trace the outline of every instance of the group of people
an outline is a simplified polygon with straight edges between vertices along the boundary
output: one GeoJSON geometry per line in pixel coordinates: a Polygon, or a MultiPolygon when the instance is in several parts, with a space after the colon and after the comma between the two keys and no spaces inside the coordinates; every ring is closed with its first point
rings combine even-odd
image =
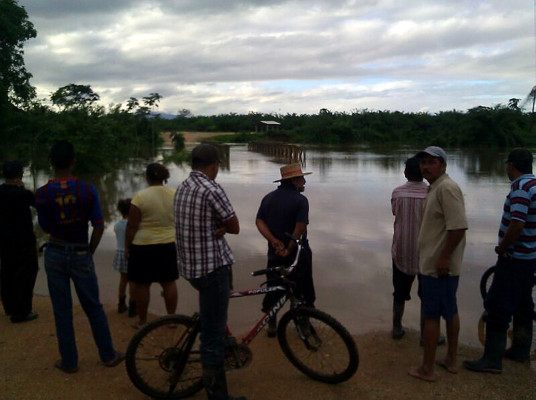
{"type": "MultiPolygon", "coordinates": [[[[199,292],[201,357],[204,384],[208,398],[212,400],[242,400],[228,395],[224,364],[228,300],[232,276],[233,253],[225,238],[225,234],[238,234],[240,230],[239,220],[224,190],[215,180],[219,172],[220,160],[217,148],[206,143],[194,147],[191,156],[191,172],[175,191],[165,186],[170,175],[166,167],[158,163],[151,163],[146,170],[147,188],[136,193],[132,198],[119,200],[118,207],[122,217],[113,227],[118,243],[112,267],[120,273],[118,311],[139,317],[136,328],[146,323],[151,283],[157,282],[161,285],[167,313],[175,314],[178,301],[176,281],[180,274],[199,292]],[[127,285],[129,289],[128,307],[126,301],[127,285]]],[[[36,244],[30,207],[36,207],[39,225],[50,236],[44,254],[44,263],[55,320],[57,341],[61,358],[54,366],[65,373],[78,372],[78,356],[73,325],[71,283],[73,283],[81,305],[88,318],[103,366],[114,367],[123,361],[125,355],[115,349],[105,313],[101,304],[93,257],[104,231],[104,221],[97,191],[93,185],[78,179],[73,174],[76,151],[69,141],[58,141],[51,147],[49,160],[55,175],[34,194],[22,185],[23,165],[17,162],[9,162],[4,165],[5,184],[0,187],[1,290],[4,309],[13,322],[30,321],[38,317],[32,310],[32,293],[38,268],[36,244]]],[[[306,180],[299,164],[291,164],[281,168],[280,186],[263,199],[256,220],[259,231],[268,241],[268,267],[276,263],[290,265],[296,256],[295,244],[288,235],[302,239],[305,244],[300,261],[303,267],[296,279],[296,291],[302,295],[307,305],[314,306],[315,295],[312,274],[312,254],[306,240],[309,208],[307,198],[302,194],[306,180]]],[[[278,298],[268,294],[263,303],[263,309],[268,309],[278,298]]],[[[269,336],[274,336],[276,320],[271,320],[269,336]]],[[[278,277],[269,277],[270,284],[275,285],[278,277]]]]}
{"type": "MultiPolygon", "coordinates": [[[[418,295],[421,301],[421,343],[424,347],[423,358],[420,366],[409,369],[408,374],[416,378],[432,382],[438,378],[433,369],[436,364],[451,373],[457,373],[457,350],[460,325],[456,296],[465,244],[465,232],[468,228],[462,190],[446,173],[447,163],[447,154],[441,147],[431,146],[406,160],[404,173],[408,183],[394,189],[391,198],[392,212],[395,217],[392,247],[393,317],[392,338],[399,340],[405,335],[402,324],[405,302],[409,300],[413,282],[418,276],[418,295]],[[440,333],[440,318],[445,318],[448,350],[445,358],[436,360],[437,345],[445,342],[440,333]]],[[[515,149],[509,153],[506,163],[506,173],[511,182],[511,189],[505,200],[496,248],[497,260],[493,282],[484,302],[486,312],[486,336],[484,353],[480,359],[463,361],[463,367],[477,372],[502,373],[502,357],[521,362],[530,361],[534,307],[532,291],[536,269],[536,179],[532,172],[533,156],[527,149],[515,149]],[[506,349],[506,333],[513,317],[513,336],[511,348],[506,349]]]]}
{"type": "MultiPolygon", "coordinates": [[[[176,313],[178,298],[176,280],[182,275],[199,293],[201,353],[204,385],[209,399],[236,399],[228,395],[224,366],[228,300],[234,257],[224,235],[240,233],[239,219],[224,190],[216,181],[220,165],[218,150],[208,143],[193,148],[190,174],[175,190],[165,187],[170,172],[162,164],[152,163],[146,169],[147,188],[117,204],[123,219],[113,227],[119,240],[113,267],[121,272],[118,312],[126,311],[126,285],[130,284],[129,309],[139,316],[138,327],[146,323],[151,283],[159,282],[168,314],[176,313]]],[[[35,206],[40,226],[49,236],[44,261],[61,359],[54,366],[67,374],[78,371],[78,359],[72,313],[71,280],[89,321],[103,366],[114,367],[124,359],[124,354],[115,349],[99,294],[93,256],[104,232],[104,222],[98,194],[94,186],[73,176],[75,153],[72,143],[61,141],[53,145],[49,157],[55,176],[33,194],[22,185],[22,163],[6,162],[3,171],[6,182],[0,186],[0,213],[1,298],[6,313],[14,323],[30,321],[38,317],[32,310],[32,293],[37,271],[36,243],[29,207],[35,206]]],[[[438,365],[453,373],[457,372],[456,357],[460,325],[456,295],[468,227],[462,191],[446,172],[448,155],[439,147],[432,145],[406,161],[404,174],[409,182],[393,191],[391,202],[395,219],[392,249],[393,293],[393,339],[401,339],[405,333],[402,324],[405,302],[409,299],[414,278],[418,276],[418,294],[421,300],[421,339],[424,349],[422,364],[407,371],[411,376],[428,381],[437,380],[433,365],[438,365]],[[446,320],[448,350],[445,359],[435,361],[436,347],[444,341],[440,335],[440,317],[446,320]]],[[[462,363],[473,371],[501,373],[503,356],[522,363],[530,359],[533,307],[532,288],[536,262],[536,179],[532,173],[532,154],[526,149],[516,149],[509,154],[505,165],[512,189],[506,198],[499,233],[495,278],[485,302],[487,312],[485,352],[480,359],[462,363]],[[512,316],[514,332],[511,348],[505,351],[507,330],[512,316]]],[[[315,294],[312,273],[312,253],[307,243],[308,199],[302,194],[306,180],[299,164],[290,164],[280,168],[279,187],[264,197],[257,212],[256,226],[268,243],[268,266],[293,263],[297,248],[290,236],[301,238],[305,245],[295,286],[305,304],[314,308],[315,294]]],[[[263,300],[263,311],[267,310],[279,299],[270,293],[263,300]]],[[[269,323],[269,336],[275,336],[277,320],[269,323]]],[[[277,276],[269,277],[270,284],[277,284],[277,276]]]]}

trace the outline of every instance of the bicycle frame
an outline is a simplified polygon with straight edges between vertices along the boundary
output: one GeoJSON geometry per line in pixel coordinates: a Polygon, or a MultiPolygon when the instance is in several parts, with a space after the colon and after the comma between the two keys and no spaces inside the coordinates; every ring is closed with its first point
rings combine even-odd
{"type": "MultiPolygon", "coordinates": [[[[290,298],[295,298],[291,288],[280,285],[277,286],[251,289],[240,291],[231,291],[229,296],[231,299],[235,298],[259,295],[277,291],[284,291],[285,293],[263,316],[254,326],[249,332],[249,333],[240,340],[242,344],[248,345],[268,323],[271,318],[276,316],[288,300],[290,298]]],[[[301,239],[292,238],[297,244],[297,251],[295,259],[291,265],[287,267],[284,266],[273,268],[273,270],[281,271],[283,280],[286,281],[286,276],[296,268],[302,248],[301,239]]],[[[265,274],[269,269],[260,270],[252,272],[251,275],[254,276],[265,274]]],[[[227,333],[229,337],[231,334],[229,327],[227,327],[227,333]]]]}
{"type": "MultiPolygon", "coordinates": [[[[246,336],[241,339],[242,344],[248,345],[267,324],[270,319],[276,315],[288,300],[287,294],[284,294],[254,326],[246,336]]],[[[242,291],[232,291],[230,294],[230,298],[235,298],[251,296],[269,293],[269,292],[282,291],[288,292],[288,289],[282,286],[274,286],[276,287],[259,288],[242,291]]],[[[230,334],[229,326],[227,327],[228,335],[230,334]]]]}

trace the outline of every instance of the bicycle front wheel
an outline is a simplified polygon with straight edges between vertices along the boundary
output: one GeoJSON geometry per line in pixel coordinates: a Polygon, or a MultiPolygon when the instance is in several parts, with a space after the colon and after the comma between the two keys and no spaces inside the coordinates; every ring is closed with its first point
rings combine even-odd
{"type": "Polygon", "coordinates": [[[352,337],[342,325],[328,314],[313,308],[300,307],[284,314],[278,326],[278,340],[285,355],[296,368],[311,378],[322,382],[334,384],[346,381],[354,375],[358,368],[359,360],[357,347],[352,337]]]}
{"type": "Polygon", "coordinates": [[[196,319],[180,315],[172,315],[159,318],[143,326],[131,339],[127,349],[125,362],[128,375],[133,384],[143,393],[155,399],[178,399],[191,396],[203,388],[202,377],[202,369],[199,348],[199,326],[196,319]]]}

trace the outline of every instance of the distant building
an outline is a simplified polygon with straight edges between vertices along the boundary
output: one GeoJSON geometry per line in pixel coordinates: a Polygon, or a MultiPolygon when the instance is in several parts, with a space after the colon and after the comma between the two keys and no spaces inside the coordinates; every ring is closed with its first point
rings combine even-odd
{"type": "Polygon", "coordinates": [[[255,131],[258,132],[262,132],[279,131],[281,123],[274,121],[260,121],[256,124],[255,131]]]}

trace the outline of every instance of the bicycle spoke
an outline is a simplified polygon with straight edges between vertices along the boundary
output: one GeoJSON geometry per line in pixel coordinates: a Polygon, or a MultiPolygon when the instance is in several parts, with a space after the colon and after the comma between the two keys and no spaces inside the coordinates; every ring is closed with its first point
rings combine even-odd
{"type": "Polygon", "coordinates": [[[202,388],[201,377],[202,373],[197,340],[191,352],[188,351],[188,341],[192,333],[190,328],[191,320],[181,316],[163,318],[142,329],[133,339],[127,351],[127,370],[132,381],[140,390],[154,398],[181,398],[194,393],[202,388]]]}
{"type": "Polygon", "coordinates": [[[315,309],[301,309],[284,316],[281,321],[278,336],[280,343],[285,354],[294,365],[303,372],[314,379],[326,382],[333,383],[344,381],[353,375],[358,365],[358,354],[353,340],[344,327],[327,314],[315,309]]]}

